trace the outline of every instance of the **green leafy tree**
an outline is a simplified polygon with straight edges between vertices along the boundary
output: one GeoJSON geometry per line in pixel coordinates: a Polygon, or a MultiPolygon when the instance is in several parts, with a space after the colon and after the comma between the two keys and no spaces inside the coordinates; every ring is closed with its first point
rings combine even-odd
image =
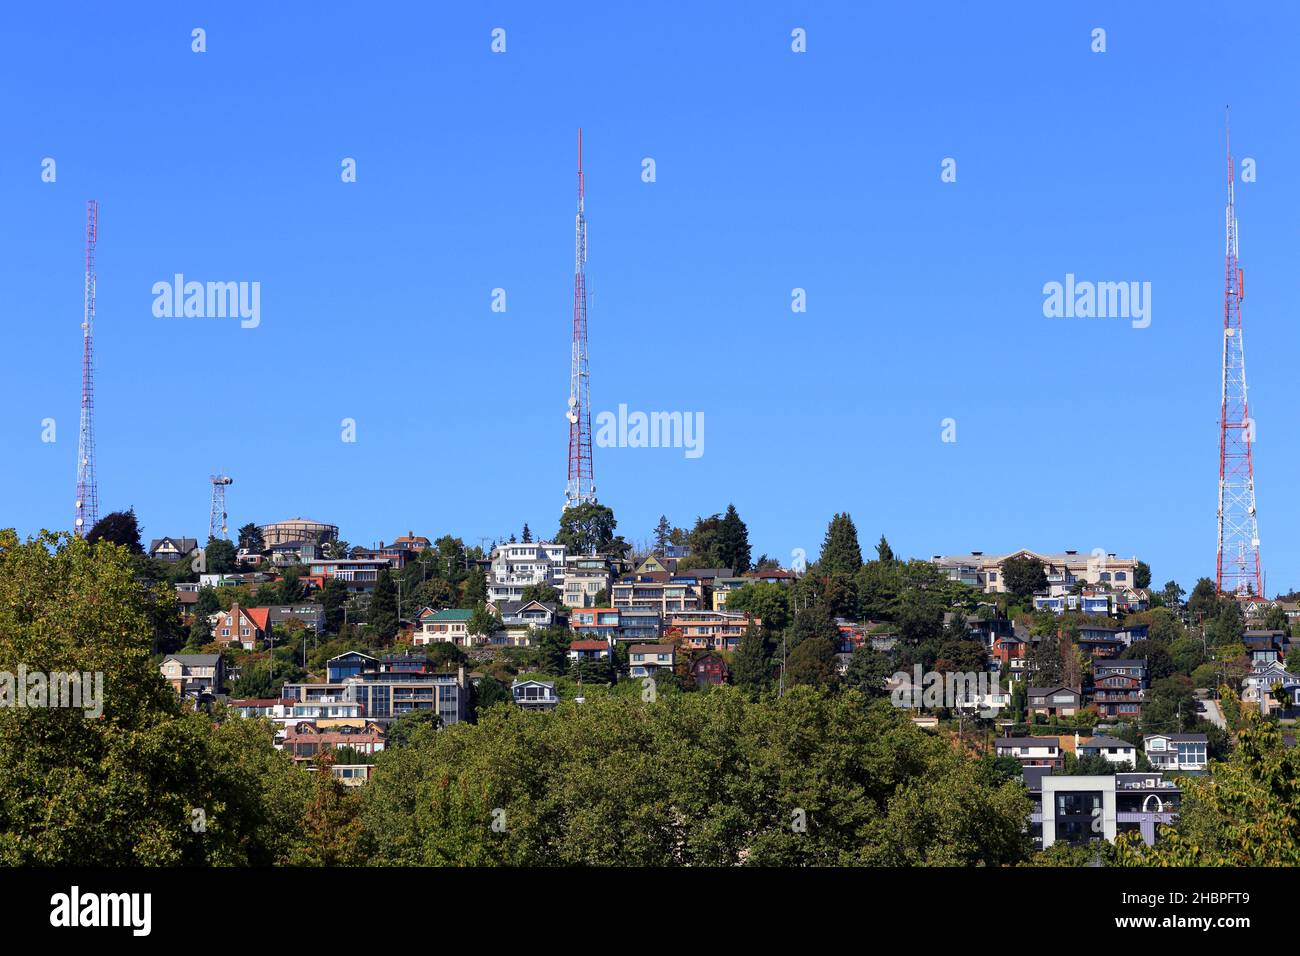
{"type": "Polygon", "coordinates": [[[236,571],[237,553],[235,546],[228,540],[210,537],[204,549],[204,556],[207,572],[214,574],[227,574],[236,571]]]}
{"type": "Polygon", "coordinates": [[[844,683],[859,692],[865,699],[870,700],[889,696],[884,683],[891,677],[895,670],[889,655],[874,649],[867,643],[855,649],[850,659],[844,683]]]}
{"type": "Polygon", "coordinates": [[[727,594],[726,607],[728,611],[748,613],[762,622],[762,626],[772,633],[779,633],[785,629],[790,619],[789,589],[781,585],[758,581],[741,586],[727,594]]]}
{"type": "Polygon", "coordinates": [[[1138,560],[1135,567],[1133,585],[1139,589],[1146,589],[1150,587],[1151,581],[1151,570],[1149,565],[1145,562],[1138,560]]]}
{"type": "Polygon", "coordinates": [[[323,586],[316,595],[316,600],[324,607],[325,629],[330,633],[338,633],[344,619],[344,611],[349,598],[346,584],[339,579],[331,577],[326,579],[323,586]]]}
{"type": "Polygon", "coordinates": [[[561,516],[559,529],[555,537],[555,542],[564,545],[570,554],[612,554],[622,558],[630,549],[630,545],[621,538],[613,535],[618,523],[611,508],[592,502],[565,508],[561,516]]]}
{"type": "Polygon", "coordinates": [[[1004,587],[1022,604],[1031,600],[1034,593],[1046,590],[1048,585],[1044,568],[1040,560],[1029,555],[1023,555],[1005,560],[1000,567],[1004,587]]]}
{"type": "Polygon", "coordinates": [[[838,683],[838,676],[836,670],[835,643],[817,636],[800,642],[789,654],[786,669],[786,682],[791,685],[806,685],[825,688],[834,688],[838,683]]]}
{"type": "Polygon", "coordinates": [[[534,601],[555,604],[562,604],[563,597],[558,589],[546,583],[536,583],[525,587],[521,595],[523,602],[534,601]]]}

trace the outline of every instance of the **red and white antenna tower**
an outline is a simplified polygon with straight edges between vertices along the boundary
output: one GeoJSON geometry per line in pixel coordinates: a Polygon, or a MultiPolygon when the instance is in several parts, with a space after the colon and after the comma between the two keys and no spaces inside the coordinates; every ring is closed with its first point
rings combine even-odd
{"type": "Polygon", "coordinates": [[[95,199],[87,202],[83,338],[82,374],[76,499],[75,534],[83,538],[98,520],[98,501],[95,465],[93,378],[93,332],[96,296],[95,252],[97,239],[97,223],[98,205],[95,199]]]}
{"type": "Polygon", "coordinates": [[[575,262],[570,391],[566,415],[569,425],[568,476],[565,494],[567,508],[596,501],[592,463],[587,328],[587,295],[585,271],[587,256],[587,232],[584,204],[584,176],[582,168],[582,132],[579,128],[578,147],[578,203],[576,219],[575,262]]]}
{"type": "Polygon", "coordinates": [[[1216,583],[1220,593],[1263,596],[1252,452],[1256,434],[1255,423],[1249,412],[1242,329],[1241,301],[1244,296],[1244,276],[1238,260],[1238,237],[1234,192],[1234,166],[1231,153],[1229,131],[1227,135],[1227,173],[1226,250],[1220,438],[1220,455],[1216,583]]]}

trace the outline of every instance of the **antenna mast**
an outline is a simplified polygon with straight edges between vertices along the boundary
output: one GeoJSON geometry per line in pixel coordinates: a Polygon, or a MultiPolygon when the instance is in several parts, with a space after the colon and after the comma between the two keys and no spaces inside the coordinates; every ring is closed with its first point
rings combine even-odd
{"type": "Polygon", "coordinates": [[[82,375],[74,532],[79,537],[84,537],[98,520],[98,501],[95,465],[93,378],[93,331],[96,303],[96,282],[95,259],[98,205],[95,199],[87,202],[84,298],[82,375]]]}
{"type": "Polygon", "coordinates": [[[585,271],[587,256],[587,231],[585,215],[585,185],[582,164],[582,132],[579,128],[578,144],[577,211],[575,229],[575,264],[570,387],[566,417],[569,423],[568,476],[565,493],[566,508],[596,501],[592,464],[587,329],[587,295],[585,271]]]}
{"type": "Polygon", "coordinates": [[[1244,275],[1238,260],[1238,237],[1234,190],[1234,167],[1230,146],[1230,129],[1226,123],[1227,167],[1227,185],[1224,316],[1222,363],[1218,521],[1218,543],[1216,561],[1216,584],[1219,592],[1243,596],[1252,594],[1263,597],[1252,453],[1256,430],[1248,405],[1241,312],[1241,301],[1244,296],[1244,275]]]}

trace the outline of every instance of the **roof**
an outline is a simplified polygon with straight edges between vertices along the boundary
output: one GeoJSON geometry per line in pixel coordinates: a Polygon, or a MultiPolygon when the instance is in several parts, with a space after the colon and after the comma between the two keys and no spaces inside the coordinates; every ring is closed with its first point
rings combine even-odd
{"type": "Polygon", "coordinates": [[[267,631],[270,629],[269,617],[270,613],[270,607],[261,607],[257,608],[248,608],[242,609],[260,630],[267,631]]]}
{"type": "Polygon", "coordinates": [[[1131,659],[1120,658],[1108,660],[1099,660],[1094,662],[1094,669],[1099,670],[1121,668],[1132,666],[1139,666],[1146,669],[1147,663],[1147,659],[1131,659]]]}
{"type": "Polygon", "coordinates": [[[1160,737],[1177,742],[1204,742],[1208,743],[1208,738],[1206,734],[1192,733],[1180,733],[1176,734],[1160,733],[1144,735],[1144,741],[1160,737]]]}
{"type": "Polygon", "coordinates": [[[1073,689],[1065,686],[1056,686],[1052,687],[1029,687],[1026,693],[1030,696],[1045,696],[1057,693],[1062,691],[1078,695],[1079,691],[1073,689]]]}
{"type": "Polygon", "coordinates": [[[473,613],[471,610],[457,609],[446,609],[435,612],[429,619],[435,621],[467,621],[472,617],[473,613]]]}
{"type": "Polygon", "coordinates": [[[221,654],[171,654],[164,658],[164,662],[168,660],[175,660],[187,666],[214,666],[221,658],[221,654]]]}
{"type": "Polygon", "coordinates": [[[164,538],[152,539],[148,551],[152,554],[161,545],[165,542],[171,542],[179,550],[187,553],[194,550],[197,546],[197,540],[194,538],[174,537],[162,537],[164,538]]]}
{"type": "Polygon", "coordinates": [[[1081,747],[1087,749],[1107,747],[1105,748],[1114,748],[1116,747],[1133,749],[1137,745],[1111,736],[1099,735],[1081,741],[1081,747]]]}
{"type": "Polygon", "coordinates": [[[1046,736],[1044,737],[1011,737],[1001,738],[995,741],[995,747],[1018,747],[1037,746],[1060,747],[1059,736],[1046,736]]]}
{"type": "Polygon", "coordinates": [[[570,645],[570,650],[580,651],[591,650],[609,650],[609,644],[602,640],[590,639],[573,641],[570,645]]]}
{"type": "Polygon", "coordinates": [[[629,647],[629,653],[643,653],[654,654],[673,653],[675,649],[673,645],[653,644],[634,644],[629,647]]]}

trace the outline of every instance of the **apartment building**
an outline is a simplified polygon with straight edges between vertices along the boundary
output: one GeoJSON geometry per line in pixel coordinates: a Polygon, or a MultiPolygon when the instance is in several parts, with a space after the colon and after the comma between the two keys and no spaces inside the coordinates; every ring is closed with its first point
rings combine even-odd
{"type": "Polygon", "coordinates": [[[582,608],[595,606],[597,598],[603,590],[607,594],[612,577],[610,561],[605,555],[567,555],[565,563],[564,583],[562,592],[564,606],[571,608],[582,608]]]}
{"type": "Polygon", "coordinates": [[[981,551],[952,555],[934,555],[931,560],[952,579],[969,585],[987,593],[1004,593],[1006,588],[1001,571],[1002,564],[1011,558],[1024,557],[1035,558],[1043,564],[1050,594],[1062,594],[1076,584],[1105,585],[1121,589],[1133,585],[1138,563],[1137,557],[1121,558],[1114,553],[1067,551],[1060,553],[1040,553],[1024,549],[1007,554],[986,554],[981,551]]]}
{"type": "Polygon", "coordinates": [[[666,629],[675,629],[680,633],[682,646],[690,649],[722,651],[736,649],[750,624],[761,627],[761,619],[739,612],[699,611],[685,610],[669,615],[666,619],[666,629]]]}
{"type": "Polygon", "coordinates": [[[1140,718],[1147,679],[1147,661],[1140,659],[1096,660],[1093,665],[1093,700],[1100,716],[1133,721],[1140,718]]]}
{"type": "Polygon", "coordinates": [[[685,611],[697,611],[701,609],[703,599],[701,586],[696,578],[688,576],[671,576],[664,572],[648,572],[627,577],[611,585],[611,604],[617,608],[653,608],[666,620],[670,615],[685,611]]]}
{"type": "Polygon", "coordinates": [[[454,673],[437,673],[402,670],[367,670],[341,681],[316,684],[285,684],[281,694],[299,704],[318,704],[355,703],[360,705],[360,713],[368,719],[384,723],[413,710],[432,710],[438,714],[444,726],[460,722],[468,716],[469,695],[463,666],[454,673]]]}

